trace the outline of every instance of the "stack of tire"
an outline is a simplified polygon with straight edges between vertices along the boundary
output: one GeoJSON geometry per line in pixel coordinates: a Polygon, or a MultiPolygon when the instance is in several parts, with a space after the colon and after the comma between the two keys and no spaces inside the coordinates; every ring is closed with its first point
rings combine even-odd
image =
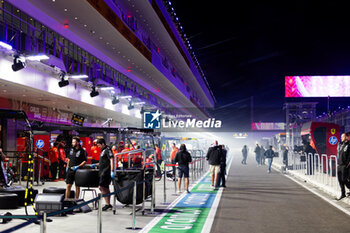
{"type": "MultiPolygon", "coordinates": [[[[10,186],[12,187],[8,187],[0,189],[0,209],[14,209],[18,207],[19,206],[24,206],[25,201],[25,188],[21,186],[10,186]]],[[[27,205],[31,204],[34,200],[38,192],[38,190],[37,190],[31,189],[33,190],[28,190],[32,192],[31,198],[27,200],[27,205]]],[[[29,192],[28,196],[30,196],[29,192]]]]}

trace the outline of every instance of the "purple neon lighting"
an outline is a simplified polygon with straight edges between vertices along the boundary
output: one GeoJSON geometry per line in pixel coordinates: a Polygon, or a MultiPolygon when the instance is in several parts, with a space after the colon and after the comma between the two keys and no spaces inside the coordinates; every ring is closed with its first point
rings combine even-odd
{"type": "Polygon", "coordinates": [[[350,97],[350,76],[285,76],[285,97],[329,97],[327,96],[334,97],[350,97]]]}

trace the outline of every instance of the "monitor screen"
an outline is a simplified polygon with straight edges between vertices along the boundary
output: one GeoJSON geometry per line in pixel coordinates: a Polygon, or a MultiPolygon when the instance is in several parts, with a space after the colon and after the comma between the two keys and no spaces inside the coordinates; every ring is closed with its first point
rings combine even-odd
{"type": "Polygon", "coordinates": [[[327,96],[334,97],[350,97],[350,76],[285,76],[285,97],[329,97],[327,96]]]}

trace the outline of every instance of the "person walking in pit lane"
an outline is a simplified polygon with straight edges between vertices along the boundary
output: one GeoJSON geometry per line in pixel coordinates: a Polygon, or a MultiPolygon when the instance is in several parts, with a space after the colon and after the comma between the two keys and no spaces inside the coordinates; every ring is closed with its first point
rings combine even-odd
{"type": "MultiPolygon", "coordinates": [[[[86,152],[81,146],[80,142],[80,138],[76,136],[75,135],[72,139],[72,147],[69,151],[67,159],[66,178],[66,184],[67,184],[65,196],[66,199],[70,197],[71,189],[72,186],[75,180],[75,174],[77,169],[81,168],[85,165],[87,160],[87,156],[86,152]]],[[[80,191],[80,187],[76,185],[75,186],[75,198],[78,199],[79,197],[80,191]]]]}
{"type": "MultiPolygon", "coordinates": [[[[90,165],[93,168],[99,165],[99,190],[101,191],[102,195],[109,194],[110,192],[109,186],[112,179],[113,181],[114,177],[114,168],[113,153],[111,149],[106,144],[105,140],[103,139],[98,139],[96,143],[96,144],[101,150],[100,158],[99,163],[90,165]]],[[[105,196],[107,197],[104,197],[106,205],[102,208],[103,211],[107,211],[108,209],[112,209],[112,205],[110,203],[110,196],[105,196]]]]}
{"type": "Polygon", "coordinates": [[[248,154],[248,150],[247,145],[244,145],[242,150],[242,154],[243,158],[241,162],[242,164],[246,165],[247,163],[246,162],[248,154]]]}
{"type": "Polygon", "coordinates": [[[226,150],[224,145],[220,146],[222,147],[222,156],[220,165],[220,169],[218,185],[222,187],[226,188],[226,181],[225,177],[226,173],[226,162],[227,154],[227,150],[226,150]]]}
{"type": "Polygon", "coordinates": [[[184,177],[185,183],[186,192],[189,193],[189,188],[188,190],[189,184],[189,163],[192,162],[192,158],[190,153],[187,150],[185,144],[181,144],[180,148],[176,155],[175,156],[174,162],[177,163],[178,163],[178,193],[181,193],[181,187],[182,177],[184,177]]]}
{"type": "Polygon", "coordinates": [[[260,164],[261,160],[260,162],[260,157],[261,149],[257,143],[255,149],[256,150],[254,150],[256,158],[257,166],[258,166],[262,165],[260,164]]]}
{"type": "Polygon", "coordinates": [[[269,145],[269,149],[265,151],[264,156],[267,158],[268,162],[268,173],[271,173],[271,168],[273,160],[274,154],[274,152],[272,148],[274,147],[270,146],[269,145]]]}
{"type": "Polygon", "coordinates": [[[220,167],[222,156],[222,150],[221,146],[218,145],[218,142],[219,141],[215,140],[212,147],[209,148],[207,153],[206,158],[209,162],[210,166],[211,180],[213,190],[218,188],[218,175],[220,172],[220,167]]]}

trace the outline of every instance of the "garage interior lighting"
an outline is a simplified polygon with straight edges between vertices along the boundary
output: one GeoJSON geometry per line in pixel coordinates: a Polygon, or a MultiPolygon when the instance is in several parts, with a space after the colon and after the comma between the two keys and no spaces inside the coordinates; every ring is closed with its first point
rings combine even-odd
{"type": "Polygon", "coordinates": [[[0,47],[4,48],[8,50],[12,50],[12,46],[8,44],[1,41],[0,42],[0,47]]]}
{"type": "Polygon", "coordinates": [[[69,78],[75,79],[79,79],[88,78],[88,76],[86,75],[70,75],[69,78]]]}
{"type": "Polygon", "coordinates": [[[30,56],[26,57],[26,60],[33,61],[37,61],[46,60],[50,58],[46,55],[32,55],[34,56],[30,56]]]}
{"type": "Polygon", "coordinates": [[[131,96],[121,96],[118,98],[123,99],[129,99],[133,97],[131,96]]]}
{"type": "Polygon", "coordinates": [[[114,90],[114,88],[112,87],[104,87],[100,88],[100,90],[114,90]]]}

